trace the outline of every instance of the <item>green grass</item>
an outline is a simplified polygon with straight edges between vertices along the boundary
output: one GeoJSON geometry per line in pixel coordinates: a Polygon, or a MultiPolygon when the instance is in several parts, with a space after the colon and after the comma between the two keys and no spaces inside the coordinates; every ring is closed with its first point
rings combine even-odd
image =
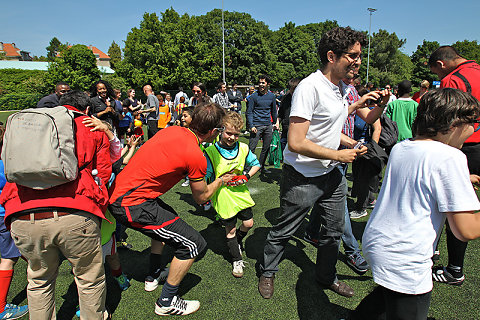
{"type": "MultiPolygon", "coordinates": [[[[254,211],[255,226],[245,240],[247,267],[243,278],[237,279],[231,275],[231,267],[222,227],[213,220],[213,211],[205,212],[193,202],[189,188],[177,185],[161,198],[173,206],[181,218],[198,230],[208,242],[209,250],[201,260],[195,263],[181,285],[180,292],[186,299],[197,299],[201,301],[201,308],[197,313],[190,315],[190,319],[340,319],[346,316],[348,311],[356,307],[374,286],[370,272],[363,276],[358,276],[346,266],[343,253],[340,253],[337,268],[339,279],[348,283],[355,291],[355,296],[349,299],[321,289],[315,284],[314,273],[316,254],[314,248],[302,240],[303,226],[288,244],[275,281],[275,291],[273,299],[265,300],[258,294],[256,268],[263,258],[263,248],[266,236],[278,213],[280,169],[272,169],[272,174],[267,177],[254,176],[248,183],[256,204],[254,211]]],[[[159,317],[154,314],[154,304],[161,291],[161,286],[154,292],[144,292],[144,278],[148,269],[149,239],[136,231],[128,230],[129,240],[134,246],[133,250],[121,250],[120,255],[124,272],[130,277],[132,286],[126,292],[121,292],[107,270],[107,303],[114,312],[113,319],[155,319],[159,317]]],[[[480,286],[478,263],[480,248],[478,240],[469,244],[465,261],[466,280],[461,288],[435,283],[429,315],[438,319],[480,319],[478,303],[480,296],[477,290],[480,286]]],[[[68,263],[64,261],[60,268],[56,289],[57,319],[74,319],[76,300],[75,286],[68,263]]],[[[26,263],[22,260],[17,264],[8,300],[18,304],[26,304],[26,263]]],[[[359,240],[368,217],[352,221],[354,232],[359,240]]],[[[445,237],[442,237],[440,245],[441,263],[446,263],[445,237]]]]}

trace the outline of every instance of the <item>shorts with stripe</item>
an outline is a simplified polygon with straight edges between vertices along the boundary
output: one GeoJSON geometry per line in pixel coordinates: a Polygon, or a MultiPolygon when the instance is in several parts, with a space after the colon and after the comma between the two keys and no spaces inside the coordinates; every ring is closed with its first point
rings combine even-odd
{"type": "Polygon", "coordinates": [[[185,260],[195,258],[206,250],[207,244],[203,237],[194,229],[181,219],[171,207],[159,199],[152,199],[138,205],[130,206],[121,206],[121,197],[116,202],[110,205],[109,209],[113,216],[122,224],[138,231],[155,240],[164,242],[175,249],[175,257],[181,260],[185,260]]]}

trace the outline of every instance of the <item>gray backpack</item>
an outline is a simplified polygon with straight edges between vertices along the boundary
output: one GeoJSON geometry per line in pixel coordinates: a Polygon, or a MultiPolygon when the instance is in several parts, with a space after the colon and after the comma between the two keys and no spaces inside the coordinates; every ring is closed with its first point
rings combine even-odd
{"type": "Polygon", "coordinates": [[[75,180],[78,173],[78,162],[75,151],[75,113],[62,106],[52,108],[39,108],[23,110],[12,115],[8,118],[3,142],[2,157],[5,168],[5,175],[8,182],[13,182],[19,185],[35,189],[43,190],[75,180]]]}

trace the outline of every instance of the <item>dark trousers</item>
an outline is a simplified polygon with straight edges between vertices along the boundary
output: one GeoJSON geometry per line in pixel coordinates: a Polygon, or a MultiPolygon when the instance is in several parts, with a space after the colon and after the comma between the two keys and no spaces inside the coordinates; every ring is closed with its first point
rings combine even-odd
{"type": "Polygon", "coordinates": [[[148,132],[147,131],[148,139],[150,139],[159,131],[158,124],[158,120],[147,120],[148,132]]]}
{"type": "Polygon", "coordinates": [[[340,241],[344,227],[345,200],[347,187],[345,178],[337,167],[327,174],[316,177],[305,177],[291,166],[284,163],[282,173],[282,178],[280,188],[280,214],[276,223],[272,228],[267,236],[264,252],[264,262],[261,267],[263,276],[271,277],[278,271],[278,267],[288,241],[300,226],[311,208],[312,214],[318,215],[320,222],[319,238],[316,265],[316,280],[322,285],[328,286],[337,281],[336,272],[336,264],[340,241]]]}
{"type": "Polygon", "coordinates": [[[396,292],[380,286],[378,286],[368,295],[364,298],[352,313],[350,319],[353,320],[374,320],[378,319],[395,320],[426,320],[427,318],[431,297],[431,291],[424,294],[413,295],[396,292]]]}
{"type": "Polygon", "coordinates": [[[254,133],[251,131],[249,141],[249,148],[252,153],[254,153],[259,140],[262,138],[263,144],[259,160],[262,170],[265,165],[266,158],[268,154],[273,133],[273,125],[268,125],[266,126],[255,126],[258,132],[254,133]]]}
{"type": "Polygon", "coordinates": [[[352,190],[352,196],[356,196],[357,200],[354,206],[354,210],[362,210],[366,208],[373,195],[378,190],[381,172],[381,170],[379,174],[379,168],[374,166],[368,160],[361,158],[356,159],[352,164],[353,183],[352,190]]]}

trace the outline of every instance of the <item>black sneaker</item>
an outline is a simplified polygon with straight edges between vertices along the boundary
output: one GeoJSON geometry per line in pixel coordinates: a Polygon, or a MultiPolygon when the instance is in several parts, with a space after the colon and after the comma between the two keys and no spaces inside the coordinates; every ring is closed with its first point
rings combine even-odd
{"type": "Polygon", "coordinates": [[[314,238],[308,234],[306,232],[303,239],[305,239],[303,240],[310,244],[317,248],[318,248],[319,243],[318,245],[319,240],[314,238]]]}
{"type": "Polygon", "coordinates": [[[465,276],[463,275],[460,277],[455,277],[448,271],[446,267],[442,266],[437,266],[432,268],[432,277],[434,281],[458,286],[462,285],[465,279],[465,276]]]}
{"type": "Polygon", "coordinates": [[[358,253],[347,256],[346,260],[346,264],[356,273],[360,275],[362,275],[366,273],[370,267],[369,266],[367,262],[362,256],[361,254],[358,253]]]}

